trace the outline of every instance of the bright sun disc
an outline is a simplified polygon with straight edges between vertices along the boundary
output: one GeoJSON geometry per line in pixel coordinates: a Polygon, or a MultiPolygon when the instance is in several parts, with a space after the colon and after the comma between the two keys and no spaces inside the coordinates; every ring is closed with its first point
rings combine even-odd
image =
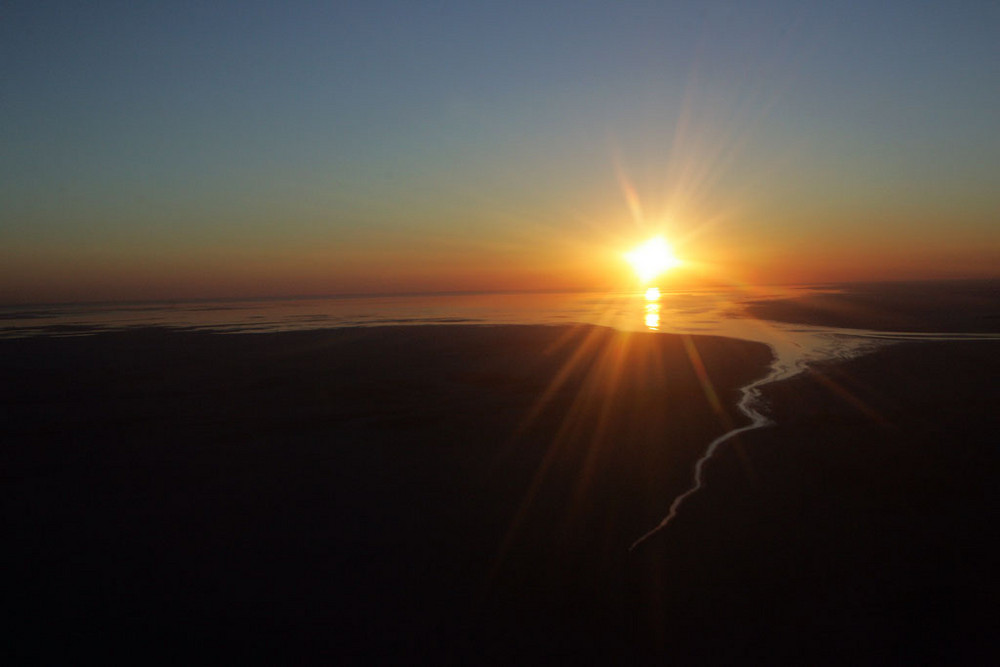
{"type": "Polygon", "coordinates": [[[655,237],[626,254],[626,258],[632,265],[640,279],[644,282],[648,282],[666,271],[679,265],[680,263],[669,244],[661,237],[655,237]]]}

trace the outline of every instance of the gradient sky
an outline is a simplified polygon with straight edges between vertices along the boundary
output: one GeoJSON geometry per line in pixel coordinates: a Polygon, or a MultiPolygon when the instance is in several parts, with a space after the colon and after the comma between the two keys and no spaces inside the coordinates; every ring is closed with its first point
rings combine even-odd
{"type": "Polygon", "coordinates": [[[628,287],[631,277],[620,253],[652,233],[664,233],[690,266],[679,274],[737,283],[997,276],[1000,263],[1000,2],[978,2],[601,2],[432,1],[297,2],[33,2],[0,4],[0,302],[439,291],[628,287]]]}

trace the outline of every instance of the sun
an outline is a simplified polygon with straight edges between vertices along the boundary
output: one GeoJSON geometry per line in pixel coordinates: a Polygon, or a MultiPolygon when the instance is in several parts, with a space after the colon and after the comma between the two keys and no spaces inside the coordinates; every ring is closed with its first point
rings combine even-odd
{"type": "Polygon", "coordinates": [[[662,237],[654,237],[626,254],[626,258],[633,267],[642,283],[647,283],[663,273],[680,265],[681,261],[674,255],[673,250],[669,243],[662,237]]]}

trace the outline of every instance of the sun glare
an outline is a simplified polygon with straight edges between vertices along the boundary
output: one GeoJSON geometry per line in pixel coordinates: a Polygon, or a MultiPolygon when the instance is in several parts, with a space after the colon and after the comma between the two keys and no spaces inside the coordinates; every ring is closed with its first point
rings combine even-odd
{"type": "Polygon", "coordinates": [[[626,258],[633,267],[641,281],[645,283],[650,281],[665,272],[680,265],[680,260],[675,256],[671,247],[663,237],[654,237],[626,254],[626,258]]]}

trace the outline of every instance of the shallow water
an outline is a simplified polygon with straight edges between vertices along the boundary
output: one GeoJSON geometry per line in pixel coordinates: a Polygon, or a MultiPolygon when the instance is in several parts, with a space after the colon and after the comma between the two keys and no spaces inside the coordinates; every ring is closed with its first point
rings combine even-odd
{"type": "MultiPolygon", "coordinates": [[[[31,335],[59,334],[58,328],[72,327],[82,332],[142,326],[157,326],[241,332],[260,332],[322,328],[463,323],[482,324],[552,324],[585,323],[604,325],[624,330],[700,331],[718,329],[721,320],[733,317],[735,307],[746,295],[723,291],[666,292],[653,304],[640,293],[523,293],[224,300],[139,303],[69,304],[0,307],[0,333],[5,337],[31,335]],[[649,305],[656,305],[655,317],[650,315],[649,305]]],[[[796,293],[786,289],[772,293],[775,298],[796,293]]]]}
{"type": "Polygon", "coordinates": [[[651,300],[642,293],[523,293],[269,299],[238,299],[140,303],[66,304],[0,307],[0,338],[83,335],[142,327],[157,327],[231,333],[253,333],[349,327],[468,324],[485,325],[523,324],[530,325],[594,324],[626,331],[654,331],[679,334],[714,335],[760,342],[771,346],[776,358],[770,381],[794,375],[812,361],[850,357],[896,340],[997,339],[991,334],[919,334],[832,328],[767,321],[748,316],[743,305],[752,300],[787,298],[818,291],[810,288],[773,288],[748,291],[724,290],[666,291],[651,300]]]}

